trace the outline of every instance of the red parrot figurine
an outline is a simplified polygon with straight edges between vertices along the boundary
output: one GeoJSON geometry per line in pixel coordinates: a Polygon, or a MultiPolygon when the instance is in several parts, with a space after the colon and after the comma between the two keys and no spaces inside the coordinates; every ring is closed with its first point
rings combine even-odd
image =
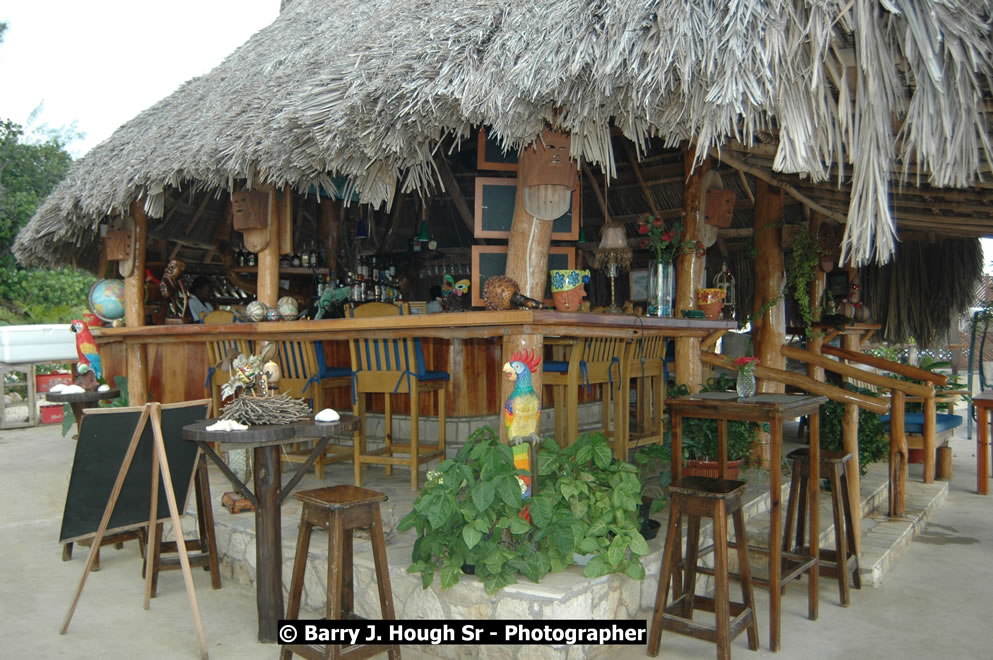
{"type": "Polygon", "coordinates": [[[102,379],[103,374],[100,356],[94,339],[86,323],[80,320],[73,320],[70,325],[70,329],[75,335],[77,352],[80,364],[86,364],[92,369],[97,379],[102,379]]]}

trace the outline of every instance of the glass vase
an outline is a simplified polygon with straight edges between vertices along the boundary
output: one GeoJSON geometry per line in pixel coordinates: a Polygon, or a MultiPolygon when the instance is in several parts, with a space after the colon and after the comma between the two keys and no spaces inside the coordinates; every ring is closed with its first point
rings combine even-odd
{"type": "Polygon", "coordinates": [[[754,371],[741,369],[737,372],[736,389],[737,397],[742,398],[754,396],[756,389],[756,383],[754,371]]]}
{"type": "Polygon", "coordinates": [[[675,287],[675,271],[673,262],[656,262],[649,268],[649,287],[648,316],[667,317],[673,316],[674,291],[675,287]]]}

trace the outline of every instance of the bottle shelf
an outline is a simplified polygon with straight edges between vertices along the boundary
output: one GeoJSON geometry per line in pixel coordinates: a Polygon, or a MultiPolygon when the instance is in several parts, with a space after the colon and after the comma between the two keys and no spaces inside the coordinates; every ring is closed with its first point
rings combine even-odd
{"type": "MultiPolygon", "coordinates": [[[[315,274],[322,276],[329,273],[329,269],[325,267],[318,267],[314,268],[308,267],[281,267],[278,273],[282,276],[311,276],[315,274]]],[[[255,266],[238,266],[231,268],[231,272],[242,274],[257,274],[258,268],[255,266]]]]}

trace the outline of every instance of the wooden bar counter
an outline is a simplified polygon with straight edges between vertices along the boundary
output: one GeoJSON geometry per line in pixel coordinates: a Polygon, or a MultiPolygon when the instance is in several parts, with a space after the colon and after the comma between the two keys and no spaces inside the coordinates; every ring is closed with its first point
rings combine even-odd
{"type": "MultiPolygon", "coordinates": [[[[323,340],[329,364],[348,365],[346,344],[333,345],[355,337],[421,337],[428,368],[447,370],[451,374],[448,407],[450,416],[494,415],[502,401],[499,390],[503,338],[514,335],[564,336],[569,337],[616,336],[632,339],[644,336],[689,337],[702,338],[736,327],[733,322],[586,313],[564,313],[551,310],[510,310],[448,313],[378,318],[359,318],[252,323],[167,325],[132,328],[96,328],[93,332],[110,375],[126,373],[124,358],[126,346],[145,345],[149,372],[146,392],[162,402],[203,397],[207,370],[204,342],[224,338],[240,338],[254,341],[292,339],[323,340]]],[[[332,403],[344,409],[351,406],[350,397],[332,403]]],[[[437,414],[430,408],[421,408],[423,415],[437,414]]],[[[401,414],[406,404],[398,402],[401,414]]]]}

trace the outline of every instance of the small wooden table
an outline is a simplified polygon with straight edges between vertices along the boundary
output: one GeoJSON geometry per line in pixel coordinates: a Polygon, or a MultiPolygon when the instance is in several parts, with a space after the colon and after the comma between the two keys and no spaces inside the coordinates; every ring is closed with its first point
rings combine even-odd
{"type": "Polygon", "coordinates": [[[990,417],[989,412],[993,407],[993,391],[986,391],[974,396],[972,400],[977,412],[977,493],[983,495],[989,495],[990,463],[990,417]]]}
{"type": "Polygon", "coordinates": [[[682,449],[681,426],[683,417],[718,420],[718,437],[720,478],[727,479],[727,421],[738,420],[769,423],[770,427],[770,485],[769,576],[767,580],[753,575],[753,582],[769,586],[770,600],[770,650],[779,651],[781,641],[780,628],[782,590],[789,581],[804,571],[808,573],[808,597],[809,619],[817,619],[819,537],[819,482],[820,450],[819,407],[828,401],[826,396],[771,394],[760,393],[752,397],[740,398],[729,392],[712,392],[666,400],[671,416],[672,438],[672,475],[674,481],[680,480],[682,471],[682,449]],[[808,556],[782,552],[781,512],[782,486],[781,464],[782,460],[783,421],[809,415],[810,443],[810,471],[808,483],[809,524],[811,530],[808,556]],[[783,572],[784,558],[790,561],[787,572],[783,572]]]}
{"type": "Polygon", "coordinates": [[[106,400],[111,400],[120,397],[120,390],[112,387],[111,389],[102,391],[91,391],[64,393],[60,392],[57,393],[49,392],[45,395],[48,401],[59,403],[70,403],[75,418],[78,434],[84,409],[96,407],[99,401],[106,400]]]}
{"type": "Polygon", "coordinates": [[[183,428],[183,439],[195,442],[243,495],[255,505],[258,630],[258,639],[262,642],[277,642],[277,623],[284,613],[282,581],[281,505],[319,455],[323,453],[332,435],[354,430],[359,422],[351,415],[342,415],[339,421],[330,423],[300,422],[290,424],[251,426],[244,431],[212,432],[205,429],[218,420],[201,421],[183,428]],[[254,491],[248,488],[232,471],[210,444],[219,442],[222,448],[254,449],[254,491]],[[280,445],[297,441],[303,438],[317,439],[314,449],[285,486],[281,485],[280,445]]]}

